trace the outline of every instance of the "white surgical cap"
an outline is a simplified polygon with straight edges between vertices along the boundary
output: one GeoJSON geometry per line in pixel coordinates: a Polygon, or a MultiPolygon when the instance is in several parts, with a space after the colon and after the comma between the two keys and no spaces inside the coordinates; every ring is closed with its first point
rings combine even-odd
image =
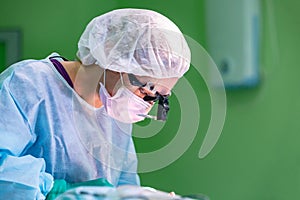
{"type": "Polygon", "coordinates": [[[96,64],[105,69],[109,69],[114,71],[130,73],[142,76],[148,76],[156,78],[162,78],[181,77],[188,69],[190,65],[190,50],[182,33],[174,23],[164,16],[154,11],[142,9],[118,9],[99,16],[95,18],[88,24],[79,41],[77,56],[84,65],[96,64]]]}

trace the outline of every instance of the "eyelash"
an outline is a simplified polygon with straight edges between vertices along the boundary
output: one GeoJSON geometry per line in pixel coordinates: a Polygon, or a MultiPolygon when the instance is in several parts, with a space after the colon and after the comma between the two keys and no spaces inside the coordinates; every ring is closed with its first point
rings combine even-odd
{"type": "Polygon", "coordinates": [[[147,94],[143,88],[139,88],[140,93],[144,95],[148,95],[147,94]]]}

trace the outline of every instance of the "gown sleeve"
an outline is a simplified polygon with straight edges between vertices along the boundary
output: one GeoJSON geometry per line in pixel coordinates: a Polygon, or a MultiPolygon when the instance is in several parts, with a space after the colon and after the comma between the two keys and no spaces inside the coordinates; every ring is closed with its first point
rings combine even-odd
{"type": "Polygon", "coordinates": [[[123,163],[123,168],[118,182],[118,186],[123,185],[140,185],[140,179],[138,174],[137,171],[138,159],[137,161],[136,153],[134,145],[132,138],[129,140],[129,144],[127,148],[127,152],[128,152],[125,159],[123,163]]]}
{"type": "MultiPolygon", "coordinates": [[[[23,83],[15,81],[15,83],[11,85],[10,83],[13,76],[12,75],[4,80],[0,87],[0,139],[0,191],[1,199],[45,199],[46,194],[50,191],[53,183],[53,177],[49,174],[45,172],[45,162],[43,158],[36,158],[30,155],[26,155],[26,151],[35,141],[37,136],[33,132],[33,130],[27,116],[31,113],[25,113],[23,108],[24,104],[20,104],[21,99],[24,99],[26,92],[22,86],[23,83]],[[15,90],[19,83],[21,88],[15,90]]],[[[29,102],[28,106],[32,106],[29,102]]]]}
{"type": "Polygon", "coordinates": [[[138,174],[133,172],[123,171],[122,170],[121,174],[118,184],[118,186],[125,185],[138,185],[139,187],[140,183],[140,179],[138,174]]]}

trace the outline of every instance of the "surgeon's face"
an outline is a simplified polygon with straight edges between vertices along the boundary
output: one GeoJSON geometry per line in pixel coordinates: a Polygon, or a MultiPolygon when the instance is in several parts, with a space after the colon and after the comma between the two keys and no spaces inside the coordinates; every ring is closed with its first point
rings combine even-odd
{"type": "MultiPolygon", "coordinates": [[[[168,97],[171,93],[172,89],[178,80],[178,78],[168,78],[160,79],[144,76],[137,76],[133,74],[115,72],[107,70],[106,72],[105,85],[107,91],[113,98],[121,87],[125,87],[135,95],[142,99],[135,102],[141,102],[138,104],[144,106],[148,104],[147,109],[142,112],[137,114],[143,114],[143,116],[153,118],[159,120],[165,121],[167,118],[167,114],[169,110],[169,106],[168,97]],[[152,116],[148,115],[148,111],[149,112],[153,106],[155,102],[158,102],[157,116],[152,116]],[[148,103],[141,103],[142,100],[148,103]]],[[[135,105],[133,109],[134,111],[137,107],[135,105]]],[[[134,99],[131,95],[130,99],[134,99]]]]}
{"type": "Polygon", "coordinates": [[[113,71],[107,70],[106,75],[106,88],[108,92],[109,92],[111,96],[114,96],[119,88],[122,86],[121,75],[122,77],[124,86],[126,87],[136,95],[141,98],[143,98],[148,95],[149,96],[154,96],[157,92],[162,95],[170,95],[172,89],[177,82],[179,78],[168,78],[158,79],[150,77],[144,76],[137,76],[132,74],[115,72],[113,71]]]}
{"type": "MultiPolygon", "coordinates": [[[[130,90],[136,95],[141,98],[145,98],[147,96],[151,101],[151,97],[153,97],[158,94],[166,96],[170,95],[172,89],[178,80],[178,78],[170,78],[158,79],[150,77],[144,76],[138,76],[131,74],[123,73],[122,76],[125,87],[126,87],[130,90]]],[[[153,103],[154,102],[148,101],[149,103],[153,103]]]]}

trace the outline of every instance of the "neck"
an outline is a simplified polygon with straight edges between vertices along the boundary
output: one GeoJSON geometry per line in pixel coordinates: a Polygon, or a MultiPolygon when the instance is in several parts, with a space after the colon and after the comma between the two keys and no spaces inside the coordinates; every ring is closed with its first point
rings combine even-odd
{"type": "Polygon", "coordinates": [[[100,78],[102,75],[102,71],[100,67],[96,65],[92,65],[86,66],[82,65],[80,62],[76,61],[68,61],[66,62],[62,62],[62,63],[70,77],[73,83],[75,92],[77,92],[81,98],[82,98],[89,104],[97,108],[101,107],[102,103],[100,99],[98,91],[99,91],[99,82],[100,78]]]}

